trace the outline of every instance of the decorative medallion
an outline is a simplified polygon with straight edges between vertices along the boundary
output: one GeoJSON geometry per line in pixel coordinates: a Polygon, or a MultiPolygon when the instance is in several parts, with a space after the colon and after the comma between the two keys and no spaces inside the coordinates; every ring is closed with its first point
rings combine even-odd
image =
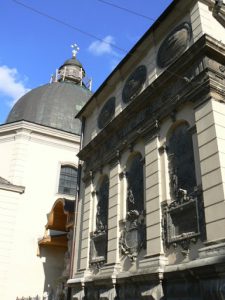
{"type": "Polygon", "coordinates": [[[205,229],[205,222],[202,195],[202,191],[196,191],[192,197],[187,196],[186,190],[179,190],[178,196],[176,200],[172,201],[169,205],[165,204],[163,208],[164,215],[163,219],[163,223],[165,242],[166,247],[168,248],[172,245],[176,248],[179,244],[182,249],[182,254],[187,255],[190,249],[192,243],[196,243],[199,238],[202,242],[206,238],[205,229]]]}
{"type": "Polygon", "coordinates": [[[134,72],[130,75],[125,84],[124,89],[123,87],[122,98],[124,103],[127,103],[135,98],[138,94],[142,88],[143,85],[146,79],[147,74],[147,70],[145,66],[144,65],[140,65],[142,66],[137,67],[134,72]]]}
{"type": "Polygon", "coordinates": [[[160,47],[158,53],[157,59],[157,63],[160,68],[164,68],[171,64],[173,62],[186,50],[190,43],[191,37],[192,35],[191,26],[189,23],[185,22],[175,28],[163,42],[160,47]]]}
{"type": "Polygon", "coordinates": [[[102,129],[110,122],[114,115],[115,111],[115,97],[111,97],[106,103],[101,110],[101,111],[98,117],[98,125],[99,129],[102,129]]]}
{"type": "Polygon", "coordinates": [[[146,228],[144,222],[144,216],[139,214],[138,211],[134,210],[135,211],[130,211],[128,214],[127,219],[124,225],[124,229],[122,232],[120,239],[120,244],[121,252],[123,255],[127,255],[130,259],[131,261],[135,261],[138,255],[138,254],[142,248],[145,248],[146,236],[146,228]]]}

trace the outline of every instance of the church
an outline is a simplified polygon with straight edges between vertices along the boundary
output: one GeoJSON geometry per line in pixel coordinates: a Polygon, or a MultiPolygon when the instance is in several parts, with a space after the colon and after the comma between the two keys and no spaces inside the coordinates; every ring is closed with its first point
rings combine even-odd
{"type": "Polygon", "coordinates": [[[82,144],[78,156],[82,166],[75,224],[75,246],[71,277],[68,281],[71,296],[67,299],[84,300],[137,300],[141,299],[156,300],[221,300],[225,298],[225,46],[225,3],[220,0],[174,0],[171,4],[131,50],[84,106],[76,116],[82,121],[82,144]]]}
{"type": "Polygon", "coordinates": [[[50,299],[62,297],[64,287],[69,277],[69,268],[71,252],[71,245],[73,234],[74,206],[78,168],[78,159],[75,154],[79,151],[81,122],[75,119],[75,115],[87,101],[92,94],[83,82],[85,72],[83,67],[76,57],[76,49],[74,49],[72,58],[66,60],[49,83],[31,90],[18,101],[11,110],[5,123],[0,126],[0,230],[1,234],[0,241],[0,298],[6,300],[34,299],[39,300],[50,299]]]}
{"type": "Polygon", "coordinates": [[[225,300],[225,3],[221,0],[174,0],[113,71],[93,95],[84,83],[85,70],[76,57],[76,48],[71,58],[64,62],[50,83],[32,90],[18,101],[12,109],[5,123],[0,126],[0,232],[0,298],[6,300],[202,300],[225,300]]]}

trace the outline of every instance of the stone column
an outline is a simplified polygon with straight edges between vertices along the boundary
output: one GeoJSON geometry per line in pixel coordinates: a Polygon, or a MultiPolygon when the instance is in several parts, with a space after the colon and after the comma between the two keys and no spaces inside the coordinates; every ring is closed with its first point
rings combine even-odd
{"type": "Polygon", "coordinates": [[[225,239],[225,160],[225,104],[215,101],[211,99],[211,100],[203,104],[195,109],[195,114],[197,134],[202,182],[204,204],[205,210],[206,232],[207,238],[207,242],[218,242],[225,239]]]}

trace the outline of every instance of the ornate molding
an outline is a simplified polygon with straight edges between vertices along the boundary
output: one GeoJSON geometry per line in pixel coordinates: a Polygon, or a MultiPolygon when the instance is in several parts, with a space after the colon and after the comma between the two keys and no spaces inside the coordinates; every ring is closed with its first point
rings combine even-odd
{"type": "Polygon", "coordinates": [[[91,233],[90,255],[90,266],[94,267],[98,269],[102,268],[105,263],[106,263],[107,255],[107,232],[103,231],[99,232],[95,232],[91,233]]]}
{"type": "Polygon", "coordinates": [[[200,191],[196,191],[194,195],[188,197],[186,191],[180,189],[178,198],[170,203],[171,204],[165,203],[162,205],[163,215],[163,220],[164,242],[166,248],[181,246],[182,250],[181,252],[186,256],[191,248],[191,243],[196,243],[198,239],[205,240],[206,236],[205,229],[204,206],[201,193],[200,191]]]}
{"type": "Polygon", "coordinates": [[[146,227],[144,221],[144,215],[139,213],[137,210],[130,210],[127,215],[127,219],[123,224],[123,229],[121,233],[120,240],[120,246],[121,254],[129,257],[131,261],[135,261],[139,253],[142,248],[145,249],[146,247],[146,227]]]}

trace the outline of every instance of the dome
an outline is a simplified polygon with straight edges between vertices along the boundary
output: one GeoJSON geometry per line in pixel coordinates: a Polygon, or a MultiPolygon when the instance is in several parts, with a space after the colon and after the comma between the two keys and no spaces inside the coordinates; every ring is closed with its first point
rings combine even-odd
{"type": "Polygon", "coordinates": [[[83,68],[82,64],[75,58],[77,57],[73,57],[69,59],[64,62],[64,63],[59,69],[63,68],[62,67],[70,65],[75,66],[82,68],[83,68]]]}
{"type": "Polygon", "coordinates": [[[81,125],[79,120],[74,118],[75,116],[91,96],[91,92],[83,86],[72,83],[74,82],[63,81],[59,82],[55,82],[41,86],[32,90],[20,98],[16,103],[10,112],[6,121],[6,124],[23,120],[46,126],[72,133],[80,134],[81,125]]]}

